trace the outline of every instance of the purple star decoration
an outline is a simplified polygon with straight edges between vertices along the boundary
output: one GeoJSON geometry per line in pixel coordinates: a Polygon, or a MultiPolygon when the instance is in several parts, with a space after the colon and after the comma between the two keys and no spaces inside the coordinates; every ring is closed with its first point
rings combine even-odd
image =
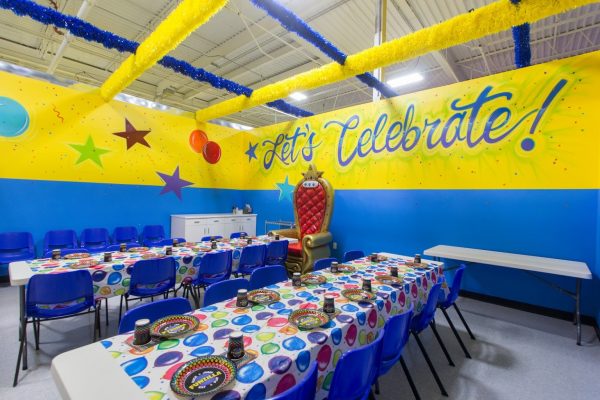
{"type": "Polygon", "coordinates": [[[179,165],[177,167],[172,175],[168,175],[157,171],[157,173],[165,183],[164,187],[160,193],[160,195],[170,192],[174,192],[179,199],[182,200],[181,189],[194,183],[184,180],[179,177],[179,165]]]}

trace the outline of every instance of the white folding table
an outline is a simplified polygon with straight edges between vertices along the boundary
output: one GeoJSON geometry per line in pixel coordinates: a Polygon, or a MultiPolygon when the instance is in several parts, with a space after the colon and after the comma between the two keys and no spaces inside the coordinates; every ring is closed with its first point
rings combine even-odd
{"type": "MultiPolygon", "coordinates": [[[[580,296],[582,279],[592,279],[592,275],[586,263],[566,260],[492,251],[462,247],[443,245],[438,245],[423,251],[425,255],[431,256],[438,260],[443,258],[475,263],[511,268],[522,270],[531,274],[545,283],[574,299],[575,303],[574,321],[577,326],[577,345],[581,344],[580,296]],[[546,280],[532,273],[538,272],[569,277],[576,279],[576,289],[574,293],[546,280]]],[[[598,334],[597,326],[596,330],[598,334]]]]}

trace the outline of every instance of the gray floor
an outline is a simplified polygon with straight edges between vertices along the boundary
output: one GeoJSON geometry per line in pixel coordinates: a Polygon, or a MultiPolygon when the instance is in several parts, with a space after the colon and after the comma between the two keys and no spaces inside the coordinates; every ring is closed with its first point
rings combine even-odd
{"type": "MultiPolygon", "coordinates": [[[[574,329],[571,323],[468,299],[460,299],[459,303],[478,340],[470,341],[453,310],[449,312],[473,356],[471,360],[466,359],[441,314],[438,319],[439,330],[457,366],[449,367],[431,332],[423,332],[422,338],[452,399],[508,399],[512,400],[527,399],[600,399],[600,345],[592,327],[583,326],[583,347],[575,346],[574,329]]],[[[76,319],[43,324],[41,333],[41,350],[37,352],[29,345],[29,370],[22,372],[18,388],[11,388],[17,353],[17,327],[18,313],[17,292],[16,288],[0,287],[0,399],[59,399],[58,393],[50,375],[51,359],[62,352],[89,343],[92,338],[92,317],[80,317],[76,319]]],[[[415,343],[411,338],[404,355],[423,399],[443,399],[415,343]]],[[[381,379],[381,393],[377,399],[414,399],[399,364],[381,379]]],[[[115,334],[119,299],[110,300],[111,310],[111,324],[108,331],[109,335],[115,334]]],[[[92,373],[94,365],[81,365],[92,373]]]]}

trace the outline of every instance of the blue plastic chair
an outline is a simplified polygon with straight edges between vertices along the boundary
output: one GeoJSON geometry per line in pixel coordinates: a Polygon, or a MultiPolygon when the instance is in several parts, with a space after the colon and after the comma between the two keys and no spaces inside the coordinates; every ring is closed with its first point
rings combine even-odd
{"type": "Polygon", "coordinates": [[[73,230],[53,230],[47,232],[44,237],[43,252],[54,249],[70,248],[74,248],[78,247],[77,240],[77,233],[73,230]]]}
{"type": "Polygon", "coordinates": [[[100,299],[95,300],[91,275],[86,269],[54,274],[40,274],[32,276],[29,281],[26,294],[24,328],[20,333],[20,344],[17,363],[14,377],[13,386],[17,385],[21,359],[25,367],[27,354],[24,349],[27,344],[27,324],[31,322],[34,328],[35,348],[39,351],[39,344],[41,321],[55,320],[93,312],[95,316],[94,327],[94,342],[97,334],[101,337],[100,324],[100,310],[101,306],[100,299]]]}
{"type": "MultiPolygon", "coordinates": [[[[28,232],[4,232],[0,234],[0,265],[8,264],[15,261],[21,261],[35,259],[35,252],[32,235],[28,232]]],[[[7,274],[0,273],[0,275],[5,275],[7,274]]]]}
{"type": "Polygon", "coordinates": [[[337,261],[337,259],[335,258],[322,258],[324,259],[319,259],[315,261],[313,268],[313,271],[317,271],[325,269],[330,269],[331,265],[331,263],[337,261]]]}
{"type": "Polygon", "coordinates": [[[169,290],[175,290],[176,274],[177,262],[171,257],[142,260],[136,262],[131,269],[130,282],[128,291],[120,296],[119,322],[121,320],[123,300],[125,300],[126,311],[128,311],[128,303],[132,300],[151,297],[152,301],[154,296],[162,295],[167,299],[169,290]]]}
{"type": "Polygon", "coordinates": [[[133,226],[124,226],[122,227],[116,227],[113,232],[113,239],[115,244],[138,242],[139,240],[137,228],[133,226]]]}
{"type": "Polygon", "coordinates": [[[385,334],[385,327],[379,331],[378,336],[373,342],[357,349],[351,350],[344,353],[339,359],[333,375],[328,396],[328,400],[351,400],[366,399],[372,396],[371,387],[375,382],[376,377],[381,358],[383,338],[385,334]]]}
{"type": "MultiPolygon", "coordinates": [[[[416,399],[420,399],[419,395],[411,375],[402,357],[402,352],[408,340],[410,332],[410,325],[413,314],[413,304],[405,311],[388,319],[385,325],[385,335],[383,339],[381,361],[378,373],[378,378],[388,373],[391,368],[399,361],[407,378],[412,391],[416,399]]],[[[379,384],[376,380],[376,394],[379,394],[379,384]]]]}
{"type": "Polygon", "coordinates": [[[431,289],[428,295],[427,302],[420,314],[415,315],[412,320],[410,329],[426,361],[443,396],[448,396],[448,395],[432,363],[427,352],[418,335],[429,326],[432,330],[450,365],[455,366],[439,334],[435,325],[435,313],[441,287],[441,283],[436,283],[431,289]]]}
{"type": "Polygon", "coordinates": [[[165,233],[163,225],[146,225],[143,229],[141,235],[141,240],[144,245],[149,247],[156,246],[165,238],[165,233]]]}
{"type": "Polygon", "coordinates": [[[255,269],[252,273],[250,277],[249,289],[253,290],[261,288],[281,282],[288,280],[288,276],[287,271],[285,267],[281,265],[274,265],[270,266],[266,266],[255,269]]]}
{"type": "Polygon", "coordinates": [[[270,400],[312,400],[315,398],[318,373],[318,363],[314,361],[306,371],[302,380],[294,385],[293,387],[269,399],[270,400]]]}
{"type": "Polygon", "coordinates": [[[177,239],[179,245],[180,244],[187,242],[185,238],[167,238],[165,239],[164,239],[158,243],[158,246],[172,246],[173,244],[173,240],[177,239]]]}
{"type": "Polygon", "coordinates": [[[450,307],[453,306],[465,327],[471,339],[475,340],[475,337],[458,307],[456,303],[459,293],[463,275],[466,268],[465,265],[461,265],[456,271],[453,280],[448,296],[446,296],[444,291],[440,290],[438,302],[438,306],[441,310],[459,343],[464,353],[467,358],[472,358],[448,314],[446,310],[450,307]]]}
{"type": "Polygon", "coordinates": [[[245,275],[249,275],[257,268],[264,266],[266,251],[266,245],[262,244],[258,245],[249,245],[243,248],[241,253],[237,272],[235,273],[236,277],[240,274],[245,275]]]}
{"type": "Polygon", "coordinates": [[[216,235],[218,236],[203,236],[201,239],[202,243],[203,242],[214,240],[222,239],[224,237],[216,235]]]}
{"type": "Polygon", "coordinates": [[[348,262],[365,256],[364,252],[360,250],[352,250],[344,253],[343,260],[343,262],[348,262]]]}
{"type": "Polygon", "coordinates": [[[285,265],[288,253],[288,248],[289,242],[286,240],[277,240],[279,241],[274,241],[267,244],[265,260],[265,265],[285,265]]]}
{"type": "Polygon", "coordinates": [[[203,308],[219,302],[226,300],[235,298],[239,289],[248,289],[248,280],[241,278],[230,279],[212,284],[206,288],[203,301],[203,308]]]}
{"type": "Polygon", "coordinates": [[[195,257],[192,264],[198,269],[198,275],[192,280],[187,279],[182,282],[183,290],[183,296],[186,297],[191,294],[197,308],[199,308],[200,288],[204,288],[215,283],[230,279],[232,264],[232,250],[222,251],[210,252],[203,255],[195,257]]]}
{"type": "MultiPolygon", "coordinates": [[[[60,250],[60,256],[63,257],[70,254],[79,253],[90,253],[90,251],[86,248],[66,248],[62,249],[58,249],[60,250]]],[[[50,250],[46,252],[45,251],[44,256],[46,258],[50,258],[52,255],[52,250],[50,250]]]]}
{"type": "Polygon", "coordinates": [[[105,250],[108,245],[110,245],[110,238],[108,230],[104,228],[88,228],[83,230],[80,239],[80,247],[85,247],[91,252],[100,252],[105,250]]]}
{"type": "Polygon", "coordinates": [[[239,232],[235,232],[230,234],[230,239],[240,238],[241,237],[245,237],[249,235],[245,232],[241,231],[239,232]]]}
{"type": "Polygon", "coordinates": [[[135,330],[135,322],[140,319],[149,319],[151,323],[163,317],[171,315],[184,314],[192,311],[192,307],[187,299],[177,297],[173,298],[165,299],[150,303],[141,305],[126,312],[120,322],[118,334],[121,334],[135,330]]]}

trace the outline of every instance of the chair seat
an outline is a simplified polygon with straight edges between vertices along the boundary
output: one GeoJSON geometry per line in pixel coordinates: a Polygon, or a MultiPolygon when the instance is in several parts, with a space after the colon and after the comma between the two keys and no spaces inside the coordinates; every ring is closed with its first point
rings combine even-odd
{"type": "Polygon", "coordinates": [[[298,257],[302,256],[302,245],[300,241],[297,242],[288,244],[288,253],[291,255],[298,257]]]}
{"type": "Polygon", "coordinates": [[[27,317],[44,318],[50,318],[61,317],[78,313],[86,310],[90,308],[90,304],[86,303],[84,298],[82,298],[81,301],[75,301],[68,304],[50,305],[46,308],[39,304],[36,308],[30,307],[27,311],[27,317]]]}
{"type": "Polygon", "coordinates": [[[30,254],[29,252],[25,251],[21,252],[17,251],[16,252],[4,253],[0,255],[0,264],[8,263],[16,261],[20,261],[31,260],[35,258],[35,257],[30,254]]]}

